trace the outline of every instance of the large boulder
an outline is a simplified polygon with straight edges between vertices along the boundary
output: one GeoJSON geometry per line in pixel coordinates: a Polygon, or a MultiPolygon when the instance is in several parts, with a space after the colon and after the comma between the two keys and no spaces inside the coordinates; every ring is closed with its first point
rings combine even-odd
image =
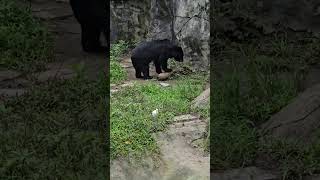
{"type": "Polygon", "coordinates": [[[201,93],[198,97],[193,100],[191,104],[192,104],[191,107],[194,108],[200,108],[204,107],[209,104],[210,98],[210,88],[207,89],[201,93]]]}
{"type": "Polygon", "coordinates": [[[263,124],[261,130],[264,135],[269,136],[281,140],[286,140],[291,142],[295,142],[305,144],[309,144],[313,142],[319,132],[320,122],[320,83],[312,87],[307,89],[297,97],[288,105],[279,112],[270,118],[270,120],[263,124]]]}

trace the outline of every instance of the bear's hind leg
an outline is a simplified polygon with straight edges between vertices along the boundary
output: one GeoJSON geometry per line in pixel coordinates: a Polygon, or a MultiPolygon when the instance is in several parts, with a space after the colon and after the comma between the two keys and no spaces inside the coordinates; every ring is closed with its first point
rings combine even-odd
{"type": "Polygon", "coordinates": [[[159,62],[155,61],[154,63],[156,70],[157,74],[161,74],[162,73],[161,68],[161,66],[159,62]]]}
{"type": "Polygon", "coordinates": [[[100,36],[101,30],[90,23],[86,23],[81,25],[82,33],[81,32],[82,38],[81,38],[83,50],[87,52],[107,52],[107,47],[105,47],[101,46],[100,41],[100,36]]]}
{"type": "Polygon", "coordinates": [[[135,74],[136,78],[142,78],[141,72],[142,73],[140,68],[138,67],[136,67],[135,70],[135,74]]]}

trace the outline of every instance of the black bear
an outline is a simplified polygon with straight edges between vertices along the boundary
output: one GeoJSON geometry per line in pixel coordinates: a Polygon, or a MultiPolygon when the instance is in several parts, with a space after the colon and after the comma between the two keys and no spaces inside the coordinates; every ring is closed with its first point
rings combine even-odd
{"type": "Polygon", "coordinates": [[[81,26],[81,42],[83,50],[87,52],[107,52],[107,47],[102,46],[100,42],[100,36],[103,32],[107,42],[108,35],[107,31],[109,27],[107,14],[108,14],[107,8],[107,4],[106,0],[70,0],[70,4],[72,8],[75,17],[81,26]]]}
{"type": "Polygon", "coordinates": [[[169,58],[174,58],[176,61],[181,62],[183,61],[183,52],[182,48],[176,45],[169,40],[165,39],[163,40],[155,40],[147,42],[143,42],[135,48],[133,49],[131,57],[132,63],[136,73],[136,78],[151,79],[153,78],[149,75],[149,65],[151,61],[153,61],[156,69],[156,71],[158,74],[162,73],[162,70],[166,72],[171,72],[172,70],[167,67],[167,63],[169,58]],[[143,73],[143,76],[140,74],[143,73]]]}

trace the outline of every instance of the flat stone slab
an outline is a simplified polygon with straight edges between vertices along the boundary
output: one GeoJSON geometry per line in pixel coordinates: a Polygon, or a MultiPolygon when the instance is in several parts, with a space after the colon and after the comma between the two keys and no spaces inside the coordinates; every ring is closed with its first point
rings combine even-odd
{"type": "Polygon", "coordinates": [[[6,70],[4,71],[0,71],[0,81],[8,80],[10,79],[14,79],[20,76],[22,74],[19,72],[10,70],[6,70]]]}
{"type": "Polygon", "coordinates": [[[185,114],[187,115],[182,115],[174,117],[173,121],[174,123],[179,122],[183,122],[197,120],[201,117],[199,116],[192,115],[190,114],[185,114]]]}
{"type": "Polygon", "coordinates": [[[61,79],[70,79],[75,76],[75,72],[70,69],[53,69],[55,70],[50,70],[42,72],[38,74],[37,79],[40,82],[44,82],[49,80],[52,79],[56,78],[61,79]]]}
{"type": "Polygon", "coordinates": [[[22,95],[28,91],[25,89],[0,89],[0,96],[9,97],[13,97],[22,95]]]}

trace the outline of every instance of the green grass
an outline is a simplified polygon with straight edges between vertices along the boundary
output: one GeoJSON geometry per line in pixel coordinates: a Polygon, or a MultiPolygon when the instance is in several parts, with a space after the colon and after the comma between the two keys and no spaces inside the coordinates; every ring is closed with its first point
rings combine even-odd
{"type": "MultiPolygon", "coordinates": [[[[161,87],[158,83],[136,84],[135,86],[126,88],[116,93],[111,96],[111,158],[130,156],[135,157],[143,156],[147,153],[153,153],[157,152],[157,148],[156,143],[151,134],[156,131],[165,130],[167,123],[171,121],[174,116],[192,112],[190,106],[191,101],[203,91],[203,87],[206,82],[206,78],[201,75],[193,74],[195,75],[182,76],[178,79],[176,84],[168,87],[161,87]],[[157,121],[153,121],[151,114],[154,109],[159,109],[159,115],[157,121]]],[[[204,116],[206,111],[204,109],[203,111],[204,116]]]]}
{"type": "Polygon", "coordinates": [[[288,142],[278,141],[275,140],[270,142],[263,145],[261,151],[269,154],[270,159],[277,160],[279,161],[280,170],[283,172],[283,179],[288,179],[292,180],[299,179],[303,179],[303,175],[310,175],[315,174],[319,171],[320,167],[320,140],[309,147],[301,147],[300,145],[287,143],[288,142]]]}
{"type": "Polygon", "coordinates": [[[0,105],[0,179],[23,179],[38,180],[55,178],[56,179],[105,179],[108,159],[107,145],[105,137],[106,111],[106,97],[108,86],[104,76],[101,76],[100,81],[92,82],[80,76],[74,79],[65,81],[51,81],[46,84],[31,88],[30,93],[22,96],[8,100],[0,105]]]}
{"type": "Polygon", "coordinates": [[[129,43],[121,40],[111,46],[110,53],[110,57],[111,61],[110,62],[110,80],[111,84],[118,84],[121,82],[126,79],[127,75],[126,71],[122,68],[119,62],[122,55],[125,53],[129,46],[129,43]]]}
{"type": "Polygon", "coordinates": [[[46,63],[52,61],[52,48],[53,50],[52,42],[52,38],[48,32],[45,26],[41,24],[38,20],[34,19],[31,14],[31,10],[17,5],[16,0],[0,0],[0,67],[7,69],[15,70],[25,72],[31,72],[38,71],[44,69],[46,63]]]}
{"type": "MultiPolygon", "coordinates": [[[[319,63],[319,59],[320,41],[315,39],[310,40],[308,36],[302,35],[298,35],[294,38],[285,34],[278,34],[273,36],[260,37],[257,39],[250,39],[246,42],[231,42],[218,52],[215,53],[215,58],[228,62],[220,77],[213,77],[211,84],[215,84],[212,88],[213,93],[212,97],[211,120],[211,140],[210,144],[211,148],[211,164],[214,169],[227,169],[254,165],[256,159],[261,153],[265,154],[277,164],[279,169],[282,170],[283,179],[292,179],[319,172],[320,168],[320,163],[318,155],[320,151],[318,142],[309,147],[302,147],[284,142],[278,142],[274,140],[270,142],[263,142],[259,141],[260,135],[257,131],[257,127],[268,120],[272,115],[280,111],[282,107],[286,106],[298,93],[300,89],[299,84],[309,66],[315,63],[319,63]]],[[[219,73],[219,67],[215,70],[219,73]]]]}
{"type": "MultiPolygon", "coordinates": [[[[84,75],[84,66],[81,64],[73,66],[78,76],[70,80],[54,80],[38,85],[33,85],[28,89],[28,93],[18,97],[14,97],[0,103],[0,179],[13,180],[74,179],[106,179],[108,164],[108,142],[105,137],[107,123],[106,113],[108,109],[106,105],[109,86],[107,79],[104,75],[94,81],[88,80],[84,75]]],[[[0,0],[0,68],[21,71],[27,73],[42,70],[47,62],[52,61],[52,39],[46,28],[37,20],[32,17],[30,10],[17,5],[15,0],[0,0]]]]}

